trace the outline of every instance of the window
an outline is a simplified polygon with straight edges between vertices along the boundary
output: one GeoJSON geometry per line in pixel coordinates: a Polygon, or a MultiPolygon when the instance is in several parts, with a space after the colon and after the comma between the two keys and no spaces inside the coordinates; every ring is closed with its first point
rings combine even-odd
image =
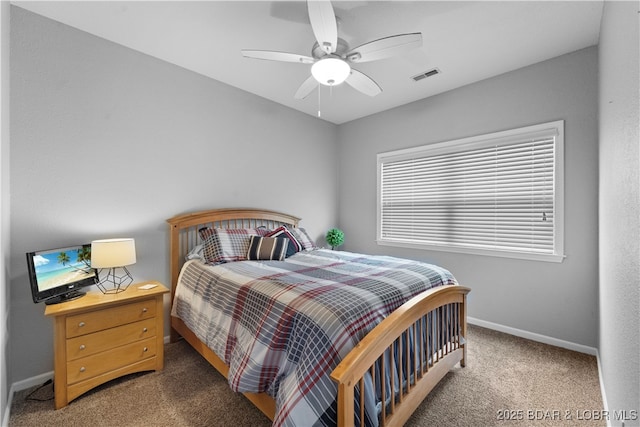
{"type": "Polygon", "coordinates": [[[378,154],[378,201],[377,240],[379,244],[559,262],[563,260],[563,149],[564,121],[558,121],[528,127],[396,151],[378,154]]]}

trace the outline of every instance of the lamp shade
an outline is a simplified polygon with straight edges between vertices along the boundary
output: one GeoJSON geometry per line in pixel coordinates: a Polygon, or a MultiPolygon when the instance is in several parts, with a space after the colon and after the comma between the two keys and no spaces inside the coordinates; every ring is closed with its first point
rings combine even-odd
{"type": "Polygon", "coordinates": [[[135,241],[131,238],[118,238],[114,239],[95,240],[91,242],[91,268],[109,268],[126,266],[136,263],[135,241]]]}
{"type": "Polygon", "coordinates": [[[312,65],[311,72],[315,79],[321,84],[331,86],[340,84],[346,80],[351,71],[349,64],[340,58],[332,57],[320,59],[312,65]]]}

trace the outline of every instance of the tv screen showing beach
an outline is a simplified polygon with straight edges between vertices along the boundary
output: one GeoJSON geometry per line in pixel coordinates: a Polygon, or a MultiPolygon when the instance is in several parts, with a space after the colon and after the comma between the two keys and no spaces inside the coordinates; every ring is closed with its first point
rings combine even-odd
{"type": "Polygon", "coordinates": [[[95,270],[90,267],[90,246],[76,247],[37,252],[33,258],[34,267],[39,291],[43,291],[57,287],[67,285],[96,276],[95,270]]]}

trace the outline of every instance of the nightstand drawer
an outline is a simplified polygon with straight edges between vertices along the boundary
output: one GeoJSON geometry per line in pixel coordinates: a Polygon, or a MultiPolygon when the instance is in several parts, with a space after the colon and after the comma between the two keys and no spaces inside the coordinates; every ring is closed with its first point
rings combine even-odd
{"type": "Polygon", "coordinates": [[[156,334],[156,319],[152,318],[128,324],[105,330],[68,339],[66,343],[66,356],[68,361],[84,357],[123,345],[147,338],[153,338],[156,334]]]}
{"type": "Polygon", "coordinates": [[[155,299],[147,299],[142,301],[113,307],[81,314],[68,316],[66,319],[66,337],[69,338],[87,334],[141,320],[155,317],[156,306],[155,299]]]}
{"type": "Polygon", "coordinates": [[[67,383],[72,384],[76,382],[88,379],[109,371],[155,356],[156,352],[156,344],[157,340],[153,338],[138,341],[90,356],[74,360],[67,363],[67,383]]]}

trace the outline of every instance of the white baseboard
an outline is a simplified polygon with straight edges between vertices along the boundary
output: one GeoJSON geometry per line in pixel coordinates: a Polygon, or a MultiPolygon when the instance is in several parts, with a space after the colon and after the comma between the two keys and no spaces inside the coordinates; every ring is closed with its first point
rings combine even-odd
{"type": "Polygon", "coordinates": [[[13,393],[35,386],[42,384],[48,380],[52,380],[54,376],[54,371],[49,372],[45,373],[16,382],[11,385],[11,390],[10,394],[13,398],[13,393]]]}
{"type": "MultiPolygon", "coordinates": [[[[608,406],[604,384],[602,367],[598,350],[596,350],[596,355],[600,387],[602,400],[603,400],[603,408],[606,413],[609,413],[608,406]]],[[[611,419],[607,416],[607,427],[612,427],[611,419]]]]}
{"type": "Polygon", "coordinates": [[[3,427],[8,427],[9,423],[11,406],[12,404],[13,397],[14,391],[12,386],[9,391],[8,399],[7,404],[6,410],[5,410],[3,419],[2,420],[0,425],[3,427]]]}
{"type": "Polygon", "coordinates": [[[478,319],[468,316],[467,321],[471,324],[505,333],[534,341],[559,347],[595,356],[597,356],[597,349],[595,348],[555,338],[527,331],[499,324],[478,319]]]}

